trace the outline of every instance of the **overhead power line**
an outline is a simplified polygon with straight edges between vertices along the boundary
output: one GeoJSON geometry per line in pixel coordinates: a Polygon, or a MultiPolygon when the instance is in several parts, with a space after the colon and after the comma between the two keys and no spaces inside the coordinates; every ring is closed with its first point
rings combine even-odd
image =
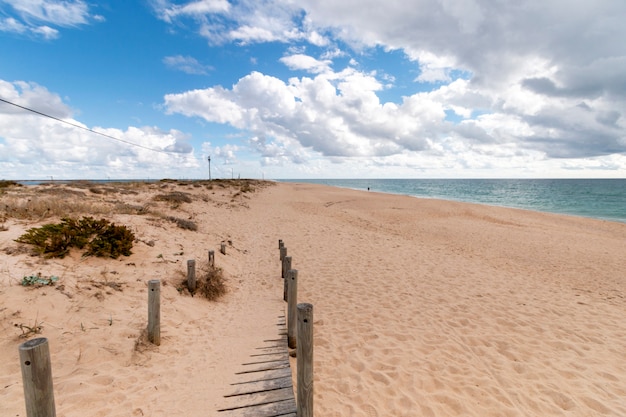
{"type": "Polygon", "coordinates": [[[0,101],[19,108],[36,114],[41,116],[46,117],[71,126],[117,141],[123,143],[133,146],[152,151],[162,153],[168,154],[172,153],[161,149],[152,148],[138,144],[122,139],[111,136],[104,133],[95,131],[89,128],[84,127],[59,118],[53,116],[30,108],[23,106],[17,104],[4,99],[0,97],[0,101]]]}

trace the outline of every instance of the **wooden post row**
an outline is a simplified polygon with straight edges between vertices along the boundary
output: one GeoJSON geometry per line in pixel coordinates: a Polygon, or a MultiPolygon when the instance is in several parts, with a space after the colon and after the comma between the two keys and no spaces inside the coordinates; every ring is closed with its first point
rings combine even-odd
{"type": "Polygon", "coordinates": [[[195,260],[188,260],[187,263],[187,283],[189,291],[192,293],[196,290],[196,283],[195,264],[195,260]]]}
{"type": "Polygon", "coordinates": [[[284,243],[282,239],[279,239],[278,244],[278,248],[280,249],[284,247],[284,243]]]}
{"type": "Polygon", "coordinates": [[[160,280],[150,280],[148,284],[148,326],[147,330],[148,334],[148,341],[156,345],[160,345],[160,280]]]}
{"type": "Polygon", "coordinates": [[[283,246],[283,247],[280,248],[280,260],[283,261],[284,257],[288,256],[287,255],[287,248],[283,246]]]}
{"type": "Polygon", "coordinates": [[[56,417],[50,359],[48,340],[45,338],[36,338],[23,343],[19,347],[19,356],[20,358],[27,417],[56,417]]]}
{"type": "Polygon", "coordinates": [[[297,318],[297,410],[297,417],[313,417],[313,392],[314,394],[313,379],[313,305],[306,303],[297,304],[298,317],[297,318]]]}
{"type": "Polygon", "coordinates": [[[298,271],[294,269],[290,269],[287,274],[286,282],[288,283],[288,293],[287,297],[288,307],[288,347],[292,349],[296,348],[297,340],[297,285],[298,271]]]}

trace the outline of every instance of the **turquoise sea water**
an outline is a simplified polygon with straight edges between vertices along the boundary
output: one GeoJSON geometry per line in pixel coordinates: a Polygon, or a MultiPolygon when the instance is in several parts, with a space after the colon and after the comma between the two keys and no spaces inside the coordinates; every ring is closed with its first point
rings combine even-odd
{"type": "Polygon", "coordinates": [[[347,188],[373,191],[407,195],[425,198],[432,198],[477,203],[555,213],[582,216],[613,221],[626,222],[626,179],[320,179],[318,180],[280,180],[292,182],[307,182],[347,188]]]}

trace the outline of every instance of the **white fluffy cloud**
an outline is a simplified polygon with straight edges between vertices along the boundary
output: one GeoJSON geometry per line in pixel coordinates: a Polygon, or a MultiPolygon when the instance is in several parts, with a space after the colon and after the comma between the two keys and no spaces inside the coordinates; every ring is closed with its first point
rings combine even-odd
{"type": "Polygon", "coordinates": [[[168,67],[172,69],[181,71],[190,74],[200,75],[204,75],[208,73],[212,68],[211,66],[201,64],[198,60],[190,56],[174,55],[176,56],[168,56],[163,59],[163,63],[168,67]]]}
{"type": "Polygon", "coordinates": [[[130,127],[126,130],[96,127],[91,128],[97,133],[89,132],[86,126],[73,118],[72,111],[59,96],[36,84],[20,82],[12,83],[0,80],[0,96],[10,102],[26,108],[31,108],[73,125],[32,113],[4,102],[0,103],[0,176],[4,178],[37,179],[53,177],[58,178],[144,178],[148,176],[160,177],[167,176],[178,177],[180,171],[195,169],[198,165],[185,134],[177,130],[163,131],[154,127],[130,127]]]}
{"type": "MultiPolygon", "coordinates": [[[[407,97],[399,104],[381,102],[376,94],[384,87],[373,74],[366,74],[349,68],[340,72],[324,72],[313,77],[293,78],[286,82],[274,77],[256,72],[244,77],[230,89],[218,87],[167,95],[164,103],[168,112],[200,117],[210,122],[225,123],[252,133],[251,145],[263,158],[294,155],[294,146],[313,151],[327,157],[384,157],[408,152],[444,154],[473,153],[474,161],[490,158],[495,165],[508,166],[512,155],[523,155],[540,159],[594,157],[626,152],[626,143],[623,139],[623,120],[618,110],[607,110],[608,103],[601,98],[582,106],[579,100],[547,97],[525,89],[519,84],[498,92],[477,89],[471,81],[460,79],[429,92],[418,93],[407,97]],[[449,111],[462,119],[455,123],[448,120],[449,111]]],[[[313,58],[307,60],[299,56],[298,62],[318,62],[313,58]]]]}
{"type": "Polygon", "coordinates": [[[0,31],[24,34],[29,34],[47,39],[53,39],[59,37],[59,31],[51,26],[64,27],[72,27],[87,24],[91,21],[102,21],[103,17],[99,15],[92,15],[89,10],[89,5],[81,0],[0,0],[0,13],[4,7],[10,8],[20,16],[20,21],[13,17],[8,17],[0,20],[0,31]]]}
{"type": "Polygon", "coordinates": [[[331,61],[327,59],[323,60],[319,60],[313,57],[303,54],[294,54],[282,58],[279,60],[292,70],[302,70],[313,73],[324,73],[330,71],[330,67],[331,61]]]}
{"type": "Polygon", "coordinates": [[[182,5],[174,4],[170,2],[162,0],[154,1],[154,4],[161,17],[168,22],[170,22],[177,17],[192,16],[190,17],[201,16],[212,13],[221,13],[228,12],[230,8],[230,3],[226,0],[206,0],[192,1],[182,5]]]}
{"type": "Polygon", "coordinates": [[[199,33],[211,43],[217,45],[232,42],[245,45],[266,42],[287,42],[304,40],[315,45],[325,45],[329,42],[320,32],[301,19],[301,9],[293,2],[286,0],[241,0],[234,2],[229,2],[225,0],[210,0],[192,1],[181,4],[176,3],[170,0],[152,0],[153,7],[158,17],[169,23],[175,24],[186,19],[195,22],[199,33]]]}

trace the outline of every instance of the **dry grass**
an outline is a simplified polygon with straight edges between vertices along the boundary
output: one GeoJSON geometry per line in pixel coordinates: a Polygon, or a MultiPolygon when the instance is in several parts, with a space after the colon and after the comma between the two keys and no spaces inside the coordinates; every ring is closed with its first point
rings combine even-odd
{"type": "Polygon", "coordinates": [[[24,219],[31,220],[42,220],[55,217],[58,218],[65,216],[86,213],[102,215],[111,213],[112,209],[111,205],[92,201],[82,198],[71,197],[56,194],[50,195],[27,195],[10,195],[3,198],[2,205],[0,212],[8,218],[24,219]]]}
{"type": "Polygon", "coordinates": [[[156,195],[153,199],[157,201],[162,201],[170,203],[173,207],[177,207],[184,203],[191,203],[193,198],[187,193],[176,191],[174,191],[169,193],[156,195]]]}
{"type": "Polygon", "coordinates": [[[184,230],[197,231],[198,227],[196,223],[190,220],[187,220],[179,218],[172,216],[166,216],[168,217],[163,217],[167,220],[174,223],[180,228],[184,230]]]}
{"type": "Polygon", "coordinates": [[[116,202],[113,208],[113,212],[120,214],[124,214],[143,215],[152,213],[150,204],[141,205],[137,205],[125,203],[116,202]]]}
{"type": "MultiPolygon", "coordinates": [[[[274,184],[267,181],[236,179],[238,180],[211,180],[187,181],[163,180],[157,183],[97,183],[86,181],[78,181],[65,184],[43,184],[39,186],[22,186],[12,181],[0,181],[0,192],[2,196],[0,207],[0,231],[5,228],[4,223],[9,219],[42,221],[48,219],[58,219],[69,216],[74,217],[82,215],[108,216],[114,214],[127,214],[140,215],[154,213],[153,209],[158,203],[151,203],[140,205],[129,202],[127,196],[137,195],[139,190],[163,190],[183,187],[197,190],[203,187],[208,190],[228,190],[233,190],[232,199],[274,184]]],[[[156,195],[153,200],[168,202],[171,209],[178,209],[182,204],[193,202],[192,193],[174,190],[156,195]]],[[[181,228],[193,230],[192,225],[176,222],[181,228]]],[[[208,197],[204,197],[202,201],[209,202],[208,197]]]]}
{"type": "Polygon", "coordinates": [[[52,218],[60,218],[70,216],[75,217],[82,214],[97,215],[126,214],[135,214],[140,215],[150,213],[151,204],[140,205],[128,203],[125,197],[114,198],[116,194],[125,196],[139,194],[136,190],[137,186],[132,183],[113,186],[109,184],[105,186],[82,181],[67,185],[63,184],[27,187],[11,187],[3,189],[2,204],[0,204],[0,220],[12,218],[24,220],[33,220],[40,221],[52,218]],[[114,199],[104,201],[102,195],[113,195],[114,199]]]}
{"type": "Polygon", "coordinates": [[[62,187],[60,188],[42,188],[40,191],[41,194],[46,194],[63,197],[64,198],[69,198],[75,196],[80,198],[84,198],[87,194],[85,192],[72,189],[70,188],[62,187]]]}
{"type": "Polygon", "coordinates": [[[42,322],[38,322],[37,317],[32,325],[27,325],[23,323],[15,323],[14,326],[20,329],[22,333],[17,337],[23,339],[27,339],[35,335],[41,334],[43,329],[42,322]]]}
{"type": "Polygon", "coordinates": [[[206,270],[202,271],[200,279],[197,282],[197,288],[196,292],[200,294],[209,300],[212,301],[216,300],[226,293],[226,287],[222,269],[214,266],[207,265],[206,270]]]}
{"type": "Polygon", "coordinates": [[[211,301],[215,301],[227,293],[224,274],[222,269],[206,263],[200,268],[196,276],[196,290],[192,292],[188,291],[186,275],[177,287],[180,293],[189,294],[193,296],[197,294],[211,301]]]}

